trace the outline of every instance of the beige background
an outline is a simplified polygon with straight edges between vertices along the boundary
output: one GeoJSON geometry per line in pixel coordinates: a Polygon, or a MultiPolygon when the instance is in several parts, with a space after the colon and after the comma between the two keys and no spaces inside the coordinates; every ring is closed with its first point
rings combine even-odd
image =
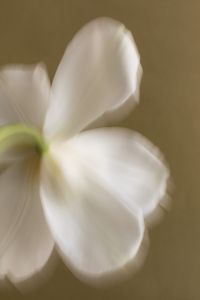
{"type": "Polygon", "coordinates": [[[137,130],[146,136],[161,149],[170,165],[175,187],[172,197],[173,202],[170,212],[165,214],[163,221],[150,231],[151,245],[144,265],[140,271],[126,281],[114,287],[104,290],[100,290],[86,286],[78,281],[60,262],[47,282],[28,294],[22,296],[16,289],[12,287],[0,291],[0,299],[73,299],[84,299],[91,300],[103,299],[172,300],[200,300],[200,294],[200,158],[200,19],[200,0],[194,0],[57,0],[0,0],[0,65],[11,63],[33,63],[44,60],[48,68],[51,78],[67,44],[77,30],[89,20],[98,16],[110,16],[122,21],[133,33],[140,53],[144,72],[141,88],[141,103],[122,125],[137,130]]]}

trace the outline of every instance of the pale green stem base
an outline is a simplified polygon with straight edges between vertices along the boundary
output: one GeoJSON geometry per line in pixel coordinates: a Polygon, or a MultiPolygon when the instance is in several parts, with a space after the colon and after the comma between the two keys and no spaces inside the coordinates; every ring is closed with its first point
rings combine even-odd
{"type": "Polygon", "coordinates": [[[5,125],[0,127],[0,152],[5,151],[9,148],[9,149],[16,146],[27,146],[27,145],[34,149],[41,155],[45,154],[48,150],[48,145],[38,130],[32,127],[29,127],[23,124],[19,123],[15,124],[13,124],[5,125]]]}

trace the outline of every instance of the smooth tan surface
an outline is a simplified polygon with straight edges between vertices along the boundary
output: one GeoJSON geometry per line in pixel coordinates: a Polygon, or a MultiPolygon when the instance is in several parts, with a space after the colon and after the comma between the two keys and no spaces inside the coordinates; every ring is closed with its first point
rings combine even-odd
{"type": "Polygon", "coordinates": [[[67,269],[64,265],[60,262],[45,284],[22,296],[14,287],[5,288],[0,290],[0,299],[41,299],[82,299],[93,300],[106,299],[168,300],[200,300],[200,294],[200,33],[200,2],[196,0],[154,0],[150,1],[146,0],[42,0],[0,0],[0,65],[15,63],[33,63],[44,60],[48,68],[51,79],[67,44],[77,30],[88,21],[98,16],[109,16],[117,19],[122,22],[133,32],[141,57],[144,73],[141,88],[141,103],[121,125],[137,130],[147,137],[162,150],[170,166],[175,188],[172,194],[172,204],[170,212],[166,213],[164,218],[157,226],[150,230],[150,248],[144,264],[140,271],[124,282],[113,287],[99,290],[80,283],[67,269]]]}

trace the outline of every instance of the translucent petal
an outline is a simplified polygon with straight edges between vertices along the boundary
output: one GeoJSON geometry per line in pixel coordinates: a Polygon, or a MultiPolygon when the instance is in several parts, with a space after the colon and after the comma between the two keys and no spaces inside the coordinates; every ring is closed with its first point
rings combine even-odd
{"type": "Polygon", "coordinates": [[[131,262],[138,252],[143,238],[144,228],[142,212],[136,207],[132,205],[131,209],[122,202],[119,195],[107,187],[99,176],[97,171],[91,172],[80,158],[81,157],[67,147],[52,150],[51,157],[47,157],[43,165],[41,183],[41,193],[42,201],[46,217],[52,233],[65,261],[75,274],[81,275],[90,278],[96,277],[100,278],[104,275],[120,270],[126,265],[131,262]]]}
{"type": "Polygon", "coordinates": [[[0,178],[0,275],[3,276],[7,275],[12,281],[23,281],[42,269],[46,263],[52,251],[54,244],[52,237],[48,230],[44,216],[38,191],[38,183],[36,177],[36,161],[31,162],[19,160],[2,172],[0,178]]]}
{"type": "Polygon", "coordinates": [[[117,128],[106,128],[102,129],[96,129],[83,132],[65,144],[64,150],[59,151],[60,160],[64,161],[68,160],[68,156],[70,156],[70,162],[67,162],[68,168],[79,162],[84,171],[83,175],[97,180],[111,193],[131,209],[137,205],[143,212],[144,216],[152,213],[159,203],[160,200],[165,196],[169,172],[163,161],[161,154],[158,149],[154,146],[146,139],[139,134],[127,129],[117,128]],[[74,155],[69,155],[70,152],[74,155]]]}
{"type": "Polygon", "coordinates": [[[135,107],[138,103],[139,102],[140,90],[140,84],[142,76],[142,69],[140,65],[138,66],[137,77],[137,86],[135,92],[125,101],[119,106],[114,108],[107,111],[102,115],[87,126],[84,130],[92,129],[102,127],[109,126],[113,125],[129,116],[132,112],[135,107]]]}
{"type": "Polygon", "coordinates": [[[48,78],[45,67],[41,64],[31,66],[19,65],[7,66],[1,69],[0,70],[0,125],[9,123],[22,122],[42,129],[43,124],[48,104],[50,88],[50,84],[48,78]]]}
{"type": "Polygon", "coordinates": [[[52,92],[52,97],[45,124],[45,132],[49,139],[54,137],[63,138],[71,136],[85,128],[88,124],[104,114],[107,111],[113,110],[121,105],[132,95],[137,91],[138,83],[138,69],[140,65],[138,53],[132,37],[131,33],[127,31],[121,23],[107,18],[100,18],[89,23],[76,35],[69,45],[58,68],[53,81],[52,92]]]}
{"type": "Polygon", "coordinates": [[[60,175],[56,174],[55,166],[48,163],[48,167],[44,167],[41,187],[42,201],[47,220],[55,240],[63,256],[65,261],[75,274],[79,274],[88,278],[96,277],[100,277],[111,272],[118,271],[131,261],[137,253],[142,242],[144,230],[143,218],[141,213],[137,208],[130,210],[124,205],[116,195],[109,192],[101,183],[97,178],[88,178],[80,166],[75,165],[71,168],[66,162],[62,162],[59,168],[60,175]],[[55,182],[55,175],[57,180],[55,182]],[[78,177],[74,180],[77,175],[78,177]]]}

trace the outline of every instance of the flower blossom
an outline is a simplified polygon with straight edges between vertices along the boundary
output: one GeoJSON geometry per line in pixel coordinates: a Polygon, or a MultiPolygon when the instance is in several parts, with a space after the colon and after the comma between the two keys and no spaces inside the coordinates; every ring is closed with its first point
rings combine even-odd
{"type": "Polygon", "coordinates": [[[8,276],[14,283],[28,278],[42,269],[47,262],[55,245],[65,263],[73,273],[84,278],[102,278],[123,268],[136,257],[144,237],[146,217],[154,211],[165,194],[168,175],[168,171],[157,149],[141,135],[129,129],[113,127],[94,128],[94,123],[103,118],[110,119],[115,113],[120,114],[127,103],[137,103],[141,66],[138,52],[131,34],[121,23],[107,18],[100,18],[86,24],[75,36],[67,48],[50,85],[45,67],[41,64],[34,66],[24,66],[20,65],[3,67],[0,72],[0,277],[8,276]]]}

